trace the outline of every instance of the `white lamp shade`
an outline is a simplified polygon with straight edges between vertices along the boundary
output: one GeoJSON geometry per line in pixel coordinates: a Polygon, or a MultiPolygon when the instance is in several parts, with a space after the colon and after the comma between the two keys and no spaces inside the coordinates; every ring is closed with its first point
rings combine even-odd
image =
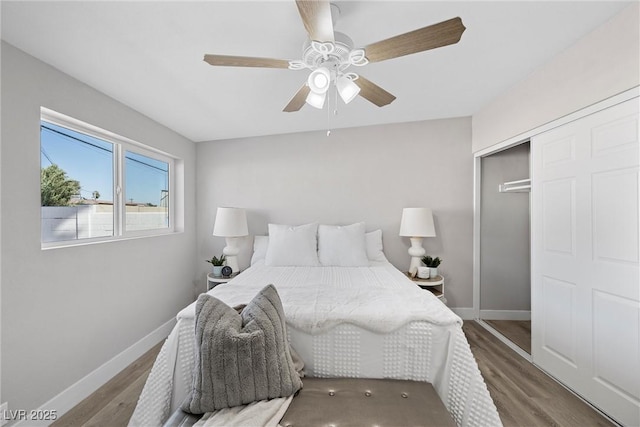
{"type": "Polygon", "coordinates": [[[404,208],[403,210],[399,236],[416,237],[432,237],[436,236],[432,212],[431,208],[404,208]]]}
{"type": "Polygon", "coordinates": [[[321,94],[311,91],[310,91],[306,99],[306,103],[307,103],[312,106],[319,109],[322,109],[325,102],[326,96],[326,92],[321,94]]]}
{"type": "Polygon", "coordinates": [[[239,237],[248,235],[248,229],[245,210],[241,208],[227,207],[218,207],[213,230],[213,236],[230,237],[239,237]]]}
{"type": "Polygon", "coordinates": [[[343,76],[337,79],[336,85],[338,92],[345,103],[347,104],[353,100],[360,92],[360,87],[347,77],[343,76]]]}

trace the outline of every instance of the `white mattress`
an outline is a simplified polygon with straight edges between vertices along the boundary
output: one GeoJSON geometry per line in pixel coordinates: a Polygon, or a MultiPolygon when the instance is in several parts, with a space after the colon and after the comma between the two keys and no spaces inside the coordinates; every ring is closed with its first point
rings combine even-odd
{"type": "MultiPolygon", "coordinates": [[[[459,426],[497,426],[501,423],[461,328],[462,321],[429,292],[422,291],[389,263],[371,267],[266,267],[261,261],[226,284],[218,286],[208,292],[231,305],[246,303],[265,285],[273,283],[280,294],[286,315],[290,342],[305,362],[305,371],[308,376],[332,377],[393,378],[431,382],[459,426]]],[[[164,345],[155,363],[129,425],[160,425],[178,407],[189,391],[194,363],[194,303],[178,313],[178,323],[164,345]]]]}

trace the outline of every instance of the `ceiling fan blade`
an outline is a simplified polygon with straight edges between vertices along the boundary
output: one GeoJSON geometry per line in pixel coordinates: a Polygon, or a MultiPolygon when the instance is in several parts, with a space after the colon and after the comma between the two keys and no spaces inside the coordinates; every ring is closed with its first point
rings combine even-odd
{"type": "Polygon", "coordinates": [[[301,17],[311,40],[322,42],[334,42],[334,33],[331,12],[330,2],[325,0],[295,0],[301,17]]]}
{"type": "Polygon", "coordinates": [[[374,83],[368,80],[360,75],[358,79],[353,81],[361,88],[359,95],[376,105],[382,107],[389,104],[397,98],[395,96],[383,89],[374,83]]]}
{"type": "Polygon", "coordinates": [[[310,90],[309,86],[305,83],[298,91],[283,110],[285,112],[292,112],[299,111],[304,105],[306,101],[307,95],[309,94],[310,90]]]}
{"type": "Polygon", "coordinates": [[[254,57],[234,56],[220,55],[206,54],[204,57],[204,61],[214,66],[252,67],[281,68],[289,68],[289,61],[287,60],[254,57]]]}
{"type": "Polygon", "coordinates": [[[366,57],[371,62],[377,62],[398,57],[428,50],[457,43],[466,29],[460,17],[456,17],[448,20],[371,44],[365,47],[366,57]]]}

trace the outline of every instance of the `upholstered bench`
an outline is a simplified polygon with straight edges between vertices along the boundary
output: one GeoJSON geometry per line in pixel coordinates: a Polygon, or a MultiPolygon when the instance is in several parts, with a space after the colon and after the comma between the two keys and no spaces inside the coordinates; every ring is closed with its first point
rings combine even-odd
{"type": "MultiPolygon", "coordinates": [[[[281,427],[348,426],[395,426],[452,426],[456,425],[431,384],[423,382],[383,379],[321,378],[303,378],[303,389],[295,396],[280,423],[281,427]]],[[[178,410],[165,422],[165,427],[190,427],[198,420],[199,416],[190,415],[178,410]]]]}
{"type": "Polygon", "coordinates": [[[280,423],[284,427],[307,427],[332,425],[336,427],[351,426],[452,426],[456,425],[431,384],[424,382],[372,379],[333,378],[327,379],[303,378],[303,388],[293,400],[280,423]]]}

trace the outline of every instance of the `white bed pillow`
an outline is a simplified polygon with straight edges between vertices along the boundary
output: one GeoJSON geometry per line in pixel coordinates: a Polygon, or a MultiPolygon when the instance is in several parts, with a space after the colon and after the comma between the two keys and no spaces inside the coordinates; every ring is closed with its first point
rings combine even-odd
{"type": "Polygon", "coordinates": [[[317,237],[318,223],[309,224],[297,226],[274,224],[269,224],[269,234],[268,245],[265,257],[265,265],[270,266],[319,266],[317,251],[317,237]]]}
{"type": "MultiPolygon", "coordinates": [[[[382,229],[378,229],[373,231],[365,233],[367,258],[372,262],[389,262],[384,253],[382,239],[382,229]]],[[[251,265],[253,265],[259,261],[265,259],[269,241],[269,236],[254,236],[254,241],[253,252],[251,260],[251,265]]]]}
{"type": "Polygon", "coordinates": [[[268,246],[269,242],[268,236],[254,236],[253,254],[251,259],[250,264],[253,265],[257,262],[265,259],[268,246]]]}
{"type": "Polygon", "coordinates": [[[376,262],[388,262],[388,261],[383,251],[382,236],[382,230],[378,229],[365,234],[366,242],[366,246],[367,256],[369,261],[376,262]]]}
{"type": "Polygon", "coordinates": [[[321,265],[326,266],[337,266],[350,267],[369,266],[369,261],[366,250],[365,227],[364,222],[343,226],[320,225],[318,229],[318,257],[321,265]]]}

